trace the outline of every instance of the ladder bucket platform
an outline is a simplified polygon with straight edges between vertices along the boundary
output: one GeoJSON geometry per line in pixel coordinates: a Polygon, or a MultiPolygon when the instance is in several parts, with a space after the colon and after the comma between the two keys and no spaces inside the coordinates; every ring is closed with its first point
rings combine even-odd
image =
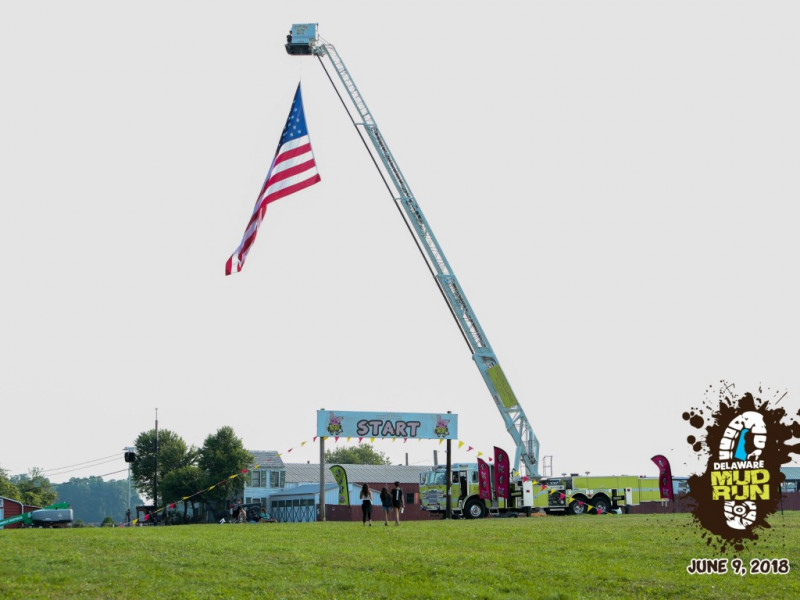
{"type": "Polygon", "coordinates": [[[307,23],[305,24],[293,24],[287,38],[287,42],[285,46],[287,53],[291,55],[310,55],[314,53],[314,48],[318,41],[318,24],[314,23],[307,23]]]}

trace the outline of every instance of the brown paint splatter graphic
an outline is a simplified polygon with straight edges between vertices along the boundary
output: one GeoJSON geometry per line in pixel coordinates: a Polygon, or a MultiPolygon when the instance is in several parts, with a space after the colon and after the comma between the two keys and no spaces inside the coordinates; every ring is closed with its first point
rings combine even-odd
{"type": "MultiPolygon", "coordinates": [[[[780,486],[784,478],[780,470],[782,465],[791,461],[790,454],[800,454],[800,443],[787,444],[793,438],[800,438],[800,422],[788,419],[785,409],[776,406],[785,396],[765,401],[748,393],[737,398],[732,385],[722,381],[718,393],[718,403],[706,401],[703,406],[683,413],[683,419],[700,431],[706,423],[705,434],[687,436],[687,441],[695,452],[708,455],[705,472],[689,478],[689,496],[695,500],[694,521],[706,530],[704,534],[708,545],[713,545],[723,552],[729,549],[740,552],[748,541],[756,542],[760,530],[771,528],[766,519],[778,509],[780,501],[780,486]]],[[[714,389],[710,385],[706,395],[714,389]]]]}

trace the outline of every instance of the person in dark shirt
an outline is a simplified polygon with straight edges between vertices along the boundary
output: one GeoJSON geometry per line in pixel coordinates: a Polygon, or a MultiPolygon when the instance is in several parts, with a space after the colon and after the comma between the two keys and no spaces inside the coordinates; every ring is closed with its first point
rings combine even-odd
{"type": "Polygon", "coordinates": [[[384,515],[385,521],[385,525],[388,526],[389,519],[389,515],[392,509],[392,497],[390,493],[386,487],[383,487],[380,493],[380,497],[384,515]]]}
{"type": "Polygon", "coordinates": [[[395,481],[391,494],[392,505],[394,512],[395,522],[396,526],[400,524],[400,515],[404,507],[404,496],[403,491],[400,487],[399,481],[395,481]]]}

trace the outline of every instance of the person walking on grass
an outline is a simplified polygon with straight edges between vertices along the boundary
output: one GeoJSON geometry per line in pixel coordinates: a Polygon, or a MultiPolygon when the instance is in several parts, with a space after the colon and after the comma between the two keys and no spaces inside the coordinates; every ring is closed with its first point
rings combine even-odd
{"type": "Polygon", "coordinates": [[[389,518],[389,514],[392,508],[392,497],[387,488],[383,487],[381,491],[380,496],[382,506],[385,520],[385,526],[388,526],[389,518]]]}
{"type": "Polygon", "coordinates": [[[404,502],[403,491],[400,487],[399,481],[394,482],[394,487],[391,492],[392,505],[394,510],[395,522],[396,526],[399,526],[400,522],[400,516],[401,512],[404,508],[404,502]]]}
{"type": "Polygon", "coordinates": [[[372,493],[367,484],[364,483],[359,497],[362,502],[362,521],[365,527],[368,521],[370,526],[372,526],[372,520],[371,516],[372,512],[372,493]]]}

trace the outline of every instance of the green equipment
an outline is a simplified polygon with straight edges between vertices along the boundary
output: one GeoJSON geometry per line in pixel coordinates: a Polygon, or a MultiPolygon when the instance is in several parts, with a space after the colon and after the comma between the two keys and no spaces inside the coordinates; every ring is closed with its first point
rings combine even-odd
{"type": "Polygon", "coordinates": [[[67,502],[60,502],[41,509],[27,512],[15,516],[0,520],[0,528],[9,525],[20,522],[24,525],[33,526],[43,526],[47,527],[62,526],[73,522],[73,514],[67,502]]]}

